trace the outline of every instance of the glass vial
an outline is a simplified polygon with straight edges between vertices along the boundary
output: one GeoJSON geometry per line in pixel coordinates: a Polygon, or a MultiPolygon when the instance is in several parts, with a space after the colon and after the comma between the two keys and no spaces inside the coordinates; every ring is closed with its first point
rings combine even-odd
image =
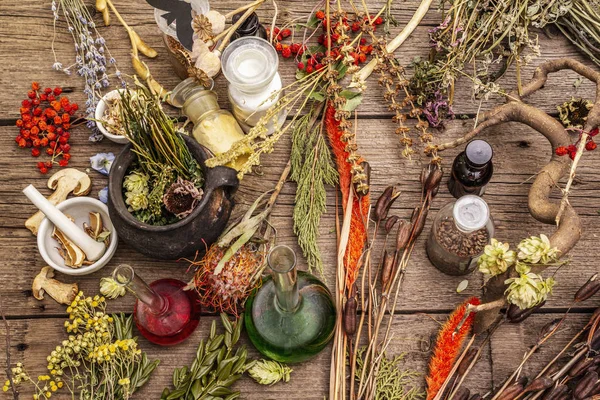
{"type": "MultiPolygon", "coordinates": [[[[223,75],[229,81],[228,94],[232,107],[233,114],[242,128],[246,132],[258,124],[259,120],[266,115],[269,108],[278,102],[281,95],[282,81],[278,71],[279,60],[276,51],[270,43],[264,39],[252,36],[245,36],[228,45],[221,57],[223,75]]],[[[283,109],[273,120],[267,122],[267,133],[271,133],[284,123],[286,115],[283,109]]]]}
{"type": "Polygon", "coordinates": [[[446,205],[439,211],[434,220],[431,231],[426,244],[426,251],[429,259],[436,268],[449,275],[464,275],[473,271],[477,264],[477,259],[483,252],[485,247],[490,241],[494,233],[494,228],[487,203],[480,197],[473,195],[466,195],[454,202],[446,205]]]}
{"type": "MultiPolygon", "coordinates": [[[[260,22],[257,13],[252,13],[240,26],[233,34],[231,40],[232,42],[237,39],[248,36],[255,36],[267,40],[267,32],[264,26],[260,22]]],[[[236,24],[237,22],[244,13],[245,12],[239,12],[241,13],[234,14],[232,18],[232,25],[236,24]]]]}
{"type": "Polygon", "coordinates": [[[200,312],[199,302],[194,290],[184,291],[185,283],[174,279],[161,279],[153,282],[149,285],[135,273],[131,266],[123,264],[116,267],[113,273],[113,279],[120,285],[124,286],[138,298],[134,307],[134,321],[140,333],[152,343],[165,346],[178,344],[187,338],[196,328],[199,322],[200,312]]]}
{"type": "Polygon", "coordinates": [[[485,140],[472,140],[466,147],[465,151],[461,152],[454,160],[448,186],[450,192],[456,199],[468,194],[480,196],[484,195],[485,187],[492,177],[493,171],[493,166],[492,162],[493,152],[492,147],[485,140]]]}
{"type": "MultiPolygon", "coordinates": [[[[181,108],[183,113],[187,116],[194,125],[193,136],[199,143],[216,155],[226,152],[238,141],[245,138],[244,133],[237,121],[229,111],[221,109],[218,103],[216,93],[197,84],[193,78],[188,78],[176,86],[171,95],[171,103],[175,106],[181,108]]],[[[247,160],[251,150],[249,147],[246,151],[242,151],[240,156],[233,162],[226,165],[238,170],[247,160]]]]}
{"type": "Polygon", "coordinates": [[[301,362],[311,358],[325,348],[333,336],[336,319],[336,311],[333,299],[327,287],[314,276],[296,269],[296,256],[292,249],[286,246],[277,246],[272,249],[267,259],[272,275],[265,279],[262,286],[246,301],[245,324],[248,335],[255,347],[264,355],[274,360],[287,363],[301,362]]]}

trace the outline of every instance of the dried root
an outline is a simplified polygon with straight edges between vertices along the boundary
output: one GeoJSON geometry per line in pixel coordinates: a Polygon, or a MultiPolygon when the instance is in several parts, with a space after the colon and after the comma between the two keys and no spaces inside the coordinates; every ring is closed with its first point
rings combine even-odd
{"type": "MultiPolygon", "coordinates": [[[[551,245],[559,249],[563,257],[579,242],[581,234],[581,220],[568,201],[568,193],[575,175],[576,161],[571,165],[568,158],[556,156],[555,151],[558,146],[568,146],[571,142],[570,138],[561,123],[540,109],[524,103],[523,99],[535,93],[545,85],[549,74],[563,70],[572,70],[597,84],[595,104],[590,111],[583,132],[589,132],[600,125],[600,73],[577,61],[569,59],[558,59],[542,63],[535,71],[532,80],[523,87],[520,95],[516,90],[507,95],[505,104],[483,114],[480,124],[474,129],[455,141],[438,145],[436,150],[441,151],[464,144],[488,128],[507,122],[519,122],[529,126],[544,135],[552,146],[553,151],[551,160],[537,175],[531,187],[528,198],[529,211],[534,218],[546,224],[557,224],[557,229],[550,239],[551,245]],[[560,179],[568,175],[569,179],[563,192],[563,197],[560,202],[552,201],[550,196],[560,179]]],[[[491,279],[486,286],[487,290],[483,297],[484,302],[496,301],[504,295],[505,286],[504,282],[509,276],[505,273],[491,279]]],[[[477,332],[487,329],[497,316],[498,308],[478,313],[476,327],[477,332]]]]}

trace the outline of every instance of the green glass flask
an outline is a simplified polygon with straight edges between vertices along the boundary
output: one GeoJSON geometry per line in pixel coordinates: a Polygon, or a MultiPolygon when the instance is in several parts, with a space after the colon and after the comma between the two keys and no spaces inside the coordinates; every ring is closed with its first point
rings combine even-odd
{"type": "Polygon", "coordinates": [[[274,360],[287,363],[301,362],[311,358],[320,352],[333,337],[336,318],[336,310],[331,293],[323,283],[311,274],[296,270],[296,257],[294,251],[286,246],[275,246],[269,254],[267,259],[272,275],[266,278],[260,288],[247,300],[245,316],[246,331],[254,346],[264,355],[274,360]]]}

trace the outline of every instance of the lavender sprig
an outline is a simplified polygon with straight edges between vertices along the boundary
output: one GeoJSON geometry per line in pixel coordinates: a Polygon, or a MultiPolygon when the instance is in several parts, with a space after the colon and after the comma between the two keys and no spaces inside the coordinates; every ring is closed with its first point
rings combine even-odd
{"type": "Polygon", "coordinates": [[[52,46],[55,60],[52,68],[70,75],[74,68],[77,74],[85,79],[84,93],[87,97],[85,113],[88,120],[87,125],[92,131],[89,140],[96,143],[104,138],[98,129],[94,120],[96,107],[101,97],[100,91],[110,86],[107,70],[110,66],[114,68],[116,77],[120,80],[122,86],[127,86],[114,60],[106,47],[104,39],[97,30],[91,16],[82,0],[53,0],[51,8],[54,16],[54,25],[59,18],[59,13],[61,9],[66,21],[68,29],[74,39],[75,63],[65,68],[57,59],[54,47],[54,38],[52,46]]]}

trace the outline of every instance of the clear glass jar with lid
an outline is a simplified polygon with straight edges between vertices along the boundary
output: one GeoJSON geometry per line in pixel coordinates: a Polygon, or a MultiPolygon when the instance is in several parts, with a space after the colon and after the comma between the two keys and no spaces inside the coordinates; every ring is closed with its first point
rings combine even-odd
{"type": "MultiPolygon", "coordinates": [[[[238,39],[231,43],[224,51],[221,57],[222,71],[229,83],[228,88],[228,93],[234,115],[245,132],[256,126],[260,119],[267,114],[267,110],[277,102],[281,96],[282,81],[278,71],[278,56],[276,51],[269,42],[259,37],[247,36],[238,39]]],[[[272,133],[276,128],[284,123],[286,116],[284,109],[272,120],[267,123],[267,133],[272,133]]]]}
{"type": "MultiPolygon", "coordinates": [[[[246,138],[243,131],[236,120],[230,112],[219,107],[216,93],[197,84],[193,78],[188,78],[175,87],[171,94],[170,99],[171,104],[182,109],[182,111],[194,125],[193,136],[199,143],[216,155],[222,154],[230,149],[236,141],[246,138]]],[[[237,170],[246,162],[251,151],[249,147],[242,151],[240,156],[233,162],[227,165],[237,170]]]]}
{"type": "Polygon", "coordinates": [[[485,247],[491,240],[494,234],[494,226],[487,203],[480,197],[473,195],[466,195],[444,206],[435,217],[426,246],[427,255],[434,266],[444,273],[451,275],[464,275],[473,271],[477,265],[477,259],[483,252],[485,247]]]}

